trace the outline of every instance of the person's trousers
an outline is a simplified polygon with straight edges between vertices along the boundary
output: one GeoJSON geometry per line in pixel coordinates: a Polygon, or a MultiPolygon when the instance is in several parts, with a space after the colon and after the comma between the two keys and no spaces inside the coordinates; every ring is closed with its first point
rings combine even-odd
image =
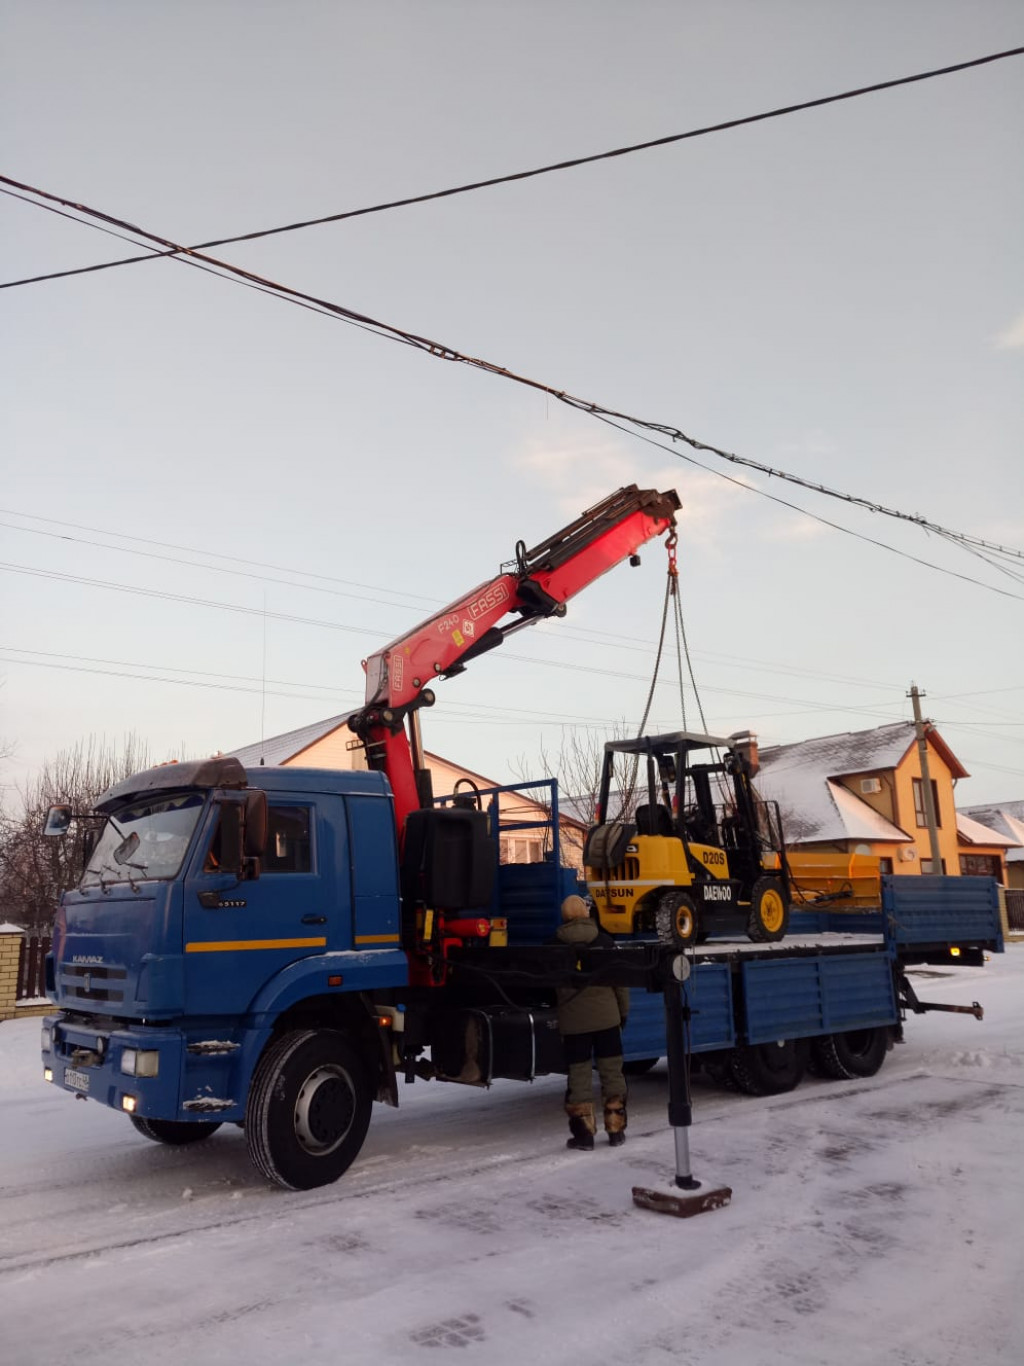
{"type": "Polygon", "coordinates": [[[599,1077],[602,1100],[626,1096],[620,1028],[616,1026],[604,1030],[563,1036],[563,1050],[568,1069],[566,1105],[588,1104],[593,1101],[592,1071],[595,1061],[599,1077]]]}

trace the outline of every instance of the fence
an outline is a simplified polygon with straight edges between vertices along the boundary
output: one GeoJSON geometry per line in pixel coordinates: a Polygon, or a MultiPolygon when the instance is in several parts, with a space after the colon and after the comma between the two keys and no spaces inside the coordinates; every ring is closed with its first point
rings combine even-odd
{"type": "Polygon", "coordinates": [[[54,1009],[45,997],[45,958],[51,944],[50,937],[28,938],[19,927],[9,924],[0,924],[0,1021],[42,1015],[54,1009]]]}
{"type": "Polygon", "coordinates": [[[23,1000],[43,997],[45,993],[45,958],[51,947],[52,939],[48,935],[24,938],[21,947],[16,993],[16,1000],[23,1000]]]}
{"type": "Polygon", "coordinates": [[[1008,927],[1011,933],[1024,933],[1024,889],[1006,889],[1005,894],[1005,902],[1008,927]]]}

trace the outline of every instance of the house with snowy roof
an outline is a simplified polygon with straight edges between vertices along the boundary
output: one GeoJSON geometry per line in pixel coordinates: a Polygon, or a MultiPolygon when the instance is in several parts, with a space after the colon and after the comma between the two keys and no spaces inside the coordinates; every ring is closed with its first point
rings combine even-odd
{"type": "MultiPolygon", "coordinates": [[[[363,747],[348,728],[349,711],[231,751],[245,767],[284,766],[336,769],[366,769],[363,747]]],[[[501,821],[500,854],[502,863],[542,862],[550,847],[550,819],[542,788],[536,801],[524,793],[501,793],[497,796],[501,821]]],[[[458,791],[484,791],[506,785],[432,753],[424,752],[424,761],[431,774],[435,796],[444,796],[458,791]]],[[[559,811],[559,823],[563,865],[579,865],[587,826],[570,811],[559,811]]]]}
{"type": "Polygon", "coordinates": [[[973,847],[965,852],[972,865],[968,871],[979,872],[984,870],[985,855],[982,846],[994,836],[1005,840],[1005,885],[1009,888],[1024,893],[1024,800],[998,803],[959,808],[957,814],[964,839],[973,847]]]}
{"type": "Polygon", "coordinates": [[[908,721],[761,749],[757,788],[763,798],[778,801],[788,845],[809,852],[870,854],[879,858],[882,873],[915,874],[936,872],[992,875],[1006,883],[1006,853],[1016,842],[1009,836],[957,815],[954,798],[955,782],[969,775],[933,725],[926,729],[929,773],[936,816],[941,867],[933,869],[926,815],[924,783],[914,723],[908,721]]]}

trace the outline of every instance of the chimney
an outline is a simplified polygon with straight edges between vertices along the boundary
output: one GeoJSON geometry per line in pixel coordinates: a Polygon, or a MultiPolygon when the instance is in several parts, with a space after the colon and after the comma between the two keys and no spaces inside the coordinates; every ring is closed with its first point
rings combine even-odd
{"type": "Polygon", "coordinates": [[[734,732],[729,738],[731,747],[747,768],[749,779],[755,778],[759,770],[759,755],[756,735],[749,731],[734,732]]]}

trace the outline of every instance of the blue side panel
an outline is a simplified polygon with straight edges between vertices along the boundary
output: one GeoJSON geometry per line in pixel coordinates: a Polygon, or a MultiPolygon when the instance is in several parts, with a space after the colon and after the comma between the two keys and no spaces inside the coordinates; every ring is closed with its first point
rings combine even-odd
{"type": "Polygon", "coordinates": [[[791,911],[788,931],[789,935],[824,933],[873,934],[884,934],[884,918],[880,910],[863,909],[851,910],[795,910],[791,911]]]}
{"type": "Polygon", "coordinates": [[[790,1037],[804,1037],[896,1022],[897,1014],[890,960],[886,954],[876,953],[812,958],[757,960],[741,964],[746,1017],[746,1041],[757,1044],[790,1037]]]}
{"type": "Polygon", "coordinates": [[[561,924],[560,907],[565,897],[577,891],[576,871],[548,862],[527,864],[505,864],[498,867],[496,915],[507,917],[510,946],[534,945],[543,944],[552,938],[561,924]]]}
{"type": "MultiPolygon", "coordinates": [[[[705,1051],[731,1047],[735,1041],[732,1002],[731,975],[725,964],[700,964],[686,986],[687,998],[692,1008],[691,1043],[692,1051],[705,1051]]],[[[623,1036],[624,1055],[627,1060],[661,1057],[666,1053],[664,1000],[661,993],[650,993],[635,989],[631,991],[630,1018],[623,1036]]]]}
{"type": "Polygon", "coordinates": [[[887,876],[882,878],[882,903],[889,920],[893,938],[897,944],[916,945],[926,944],[983,945],[1001,953],[1004,949],[999,910],[998,886],[992,877],[926,876],[887,876]]]}
{"type": "Polygon", "coordinates": [[[728,1047],[735,1043],[732,977],[728,965],[720,963],[707,963],[696,967],[685,987],[685,997],[692,1010],[691,1044],[694,1051],[698,1051],[728,1047]]]}
{"type": "Polygon", "coordinates": [[[356,948],[372,944],[397,943],[400,935],[399,879],[393,803],[389,798],[354,797],[348,800],[345,805],[351,836],[350,846],[353,923],[352,942],[356,948]]]}

